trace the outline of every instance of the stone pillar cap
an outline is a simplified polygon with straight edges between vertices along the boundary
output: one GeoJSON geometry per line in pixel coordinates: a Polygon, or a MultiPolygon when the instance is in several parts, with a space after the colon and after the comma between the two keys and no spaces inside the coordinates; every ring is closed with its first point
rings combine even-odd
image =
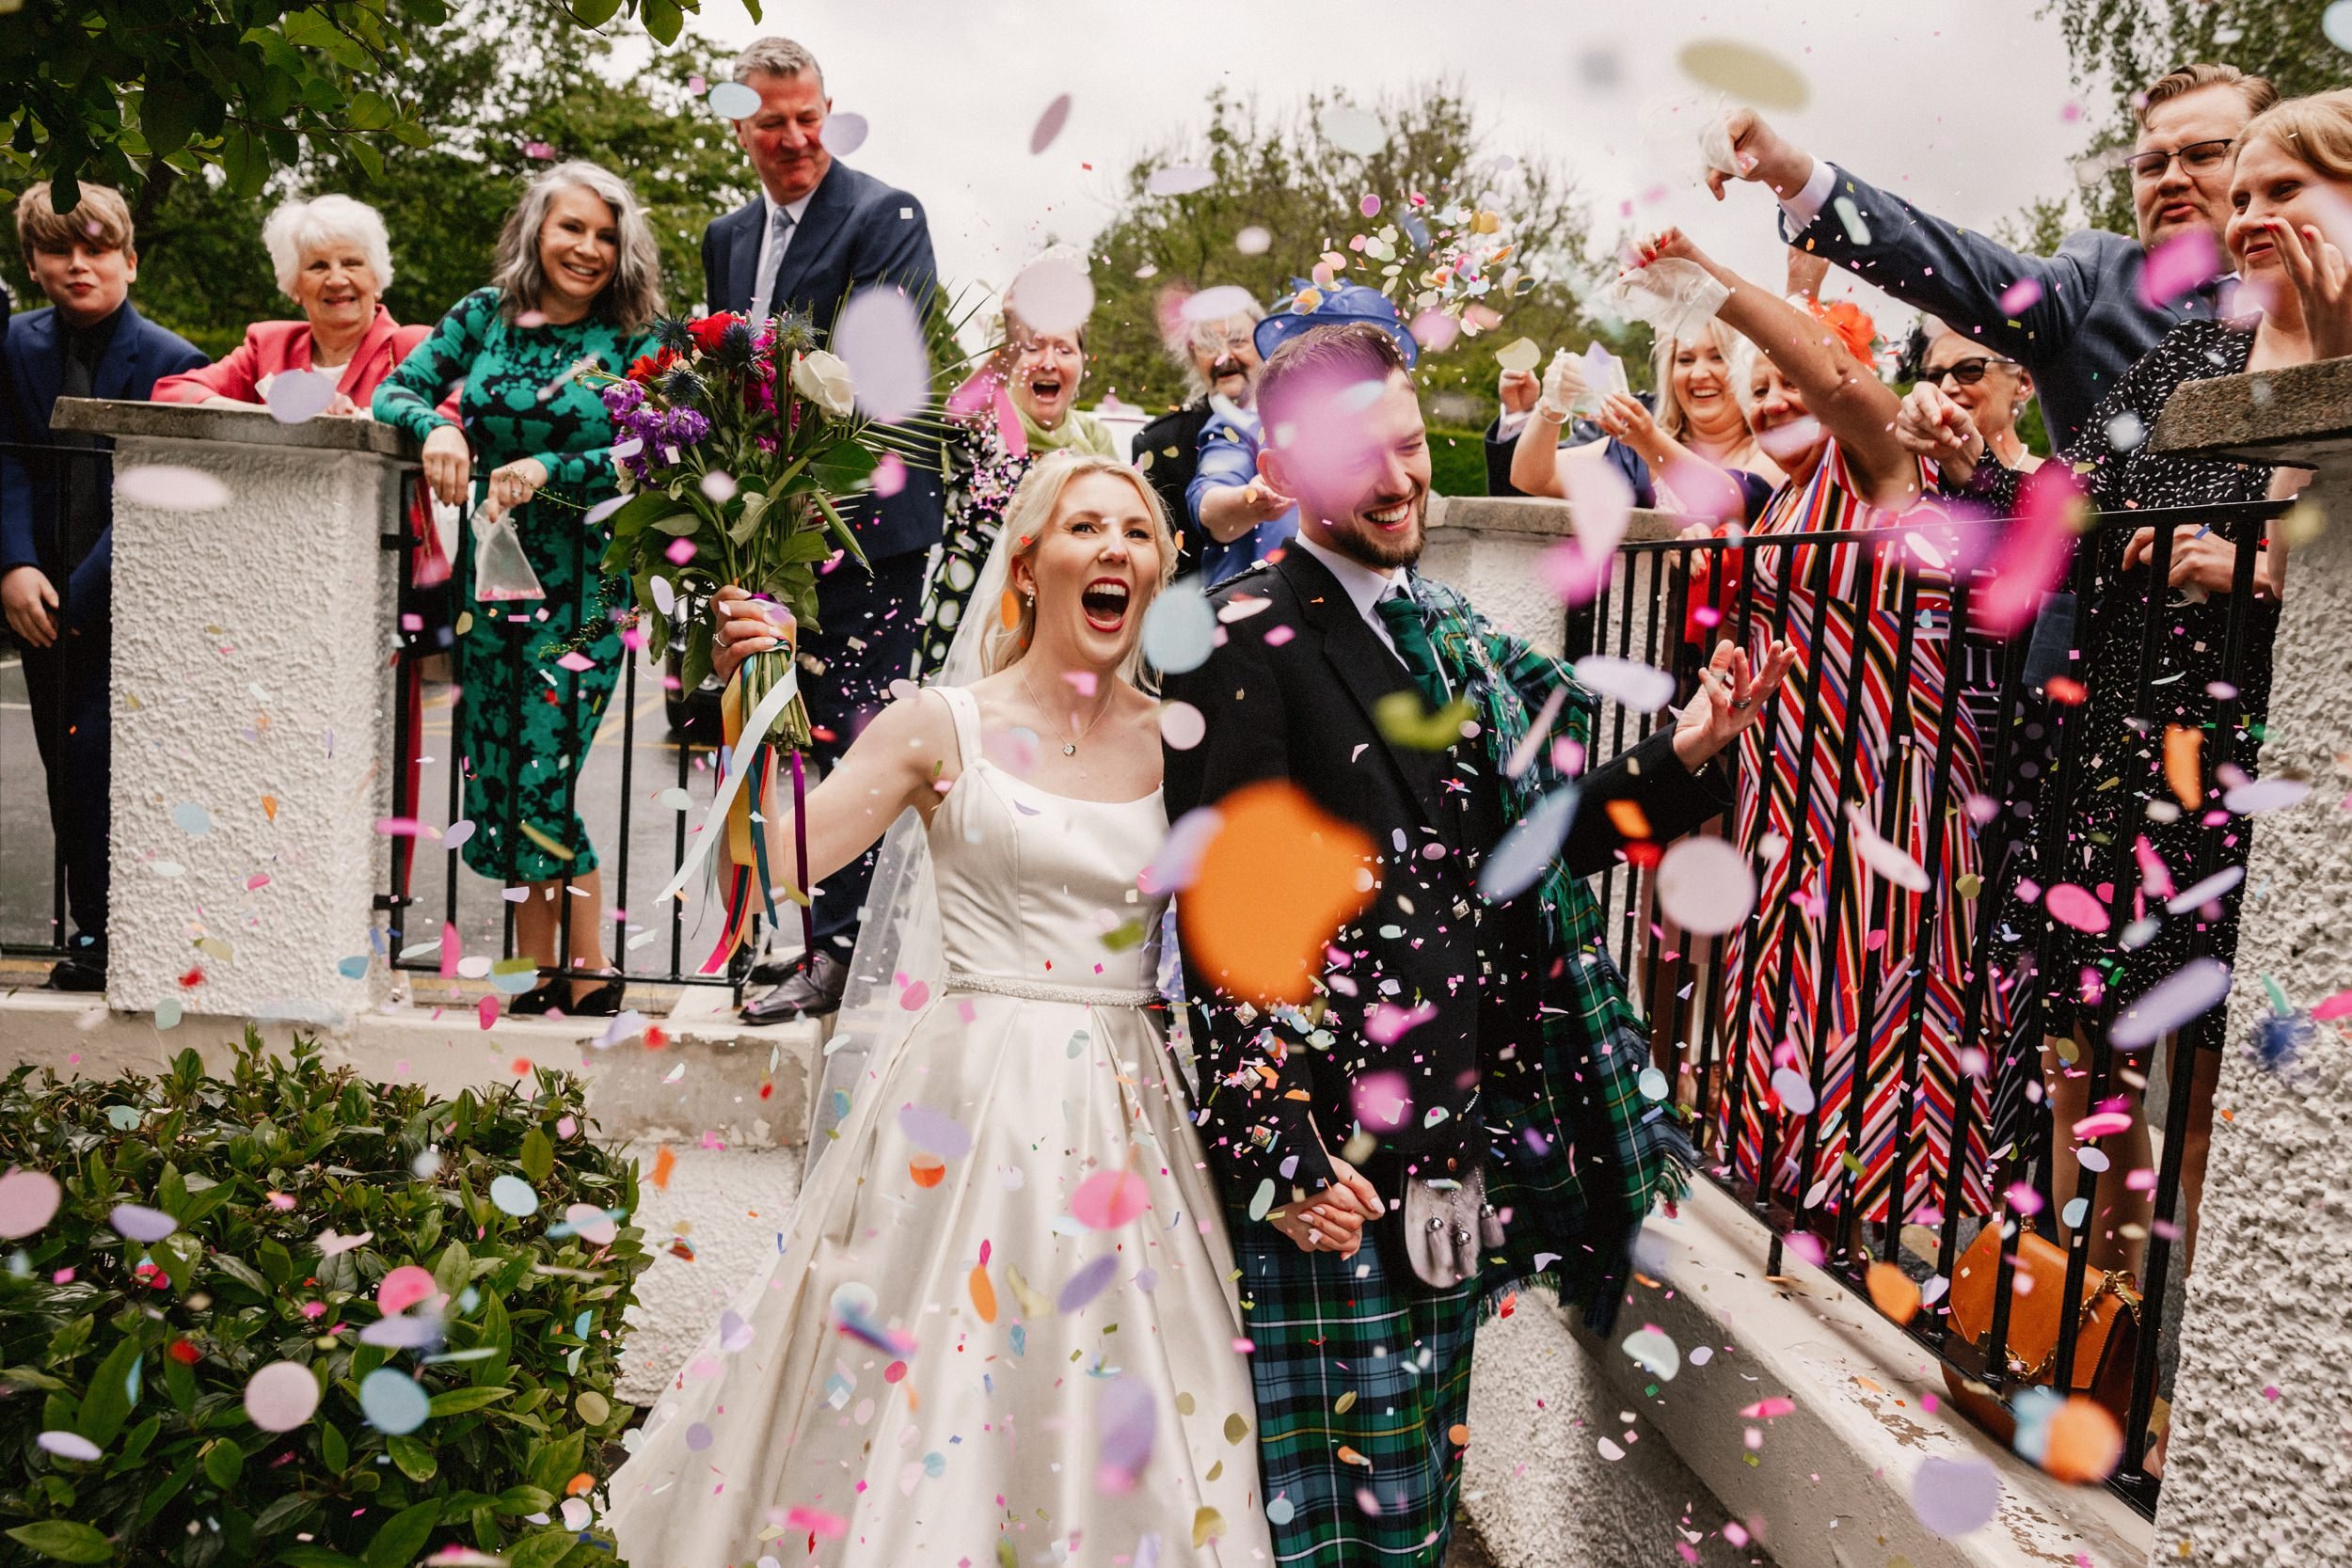
{"type": "Polygon", "coordinates": [[[59,398],[50,420],[53,429],[124,437],[176,439],[371,454],[390,458],[415,459],[420,450],[403,432],[368,419],[321,417],[296,424],[282,423],[263,409],[111,400],[59,398]]]}

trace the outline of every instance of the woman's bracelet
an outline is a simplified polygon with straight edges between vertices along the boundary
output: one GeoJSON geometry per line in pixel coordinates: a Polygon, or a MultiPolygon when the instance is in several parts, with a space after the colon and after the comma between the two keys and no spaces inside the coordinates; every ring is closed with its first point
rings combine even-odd
{"type": "Polygon", "coordinates": [[[1561,410],[1547,398],[1541,398],[1531,411],[1533,416],[1554,425],[1566,426],[1573,419],[1572,411],[1561,410]]]}

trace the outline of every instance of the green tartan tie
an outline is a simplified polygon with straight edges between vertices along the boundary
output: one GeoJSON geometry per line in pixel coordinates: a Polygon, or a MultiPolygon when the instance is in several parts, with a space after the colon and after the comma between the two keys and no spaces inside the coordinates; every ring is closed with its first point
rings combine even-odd
{"type": "Polygon", "coordinates": [[[1433,709],[1442,709],[1450,700],[1449,687],[1441,669],[1420,606],[1408,594],[1397,594],[1375,602],[1375,609],[1388,627],[1397,654],[1433,709]]]}

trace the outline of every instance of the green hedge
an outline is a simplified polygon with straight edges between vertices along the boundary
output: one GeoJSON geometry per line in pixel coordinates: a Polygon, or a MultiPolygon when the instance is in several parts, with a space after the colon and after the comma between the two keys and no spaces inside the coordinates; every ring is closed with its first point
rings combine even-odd
{"type": "Polygon", "coordinates": [[[446,1544],[502,1554],[513,1568],[614,1561],[608,1545],[562,1525],[562,1499],[605,1479],[607,1445],[632,1415],[611,1395],[626,1306],[650,1256],[626,1220],[605,1247],[563,1232],[569,1205],[631,1215],[638,1200],[637,1168],[589,1141],[579,1079],[540,1069],[534,1082],[447,1099],[325,1068],[315,1042],[297,1042],[291,1060],[268,1054],[249,1032],[227,1080],[208,1077],[195,1051],[182,1053],[162,1080],[62,1081],[21,1066],[0,1083],[0,1169],[48,1173],[63,1189],[54,1218],[12,1243],[0,1275],[0,1563],[292,1564],[298,1568],[404,1568],[446,1544]],[[443,1339],[410,1349],[362,1343],[386,1274],[411,1262],[432,1273],[443,1339]],[[310,1418],[283,1434],[257,1428],[243,1402],[254,1372],[278,1360],[307,1366],[323,1392],[310,1418]],[[361,1413],[361,1380],[383,1367],[421,1383],[432,1415],[411,1433],[388,1436],[361,1413]],[[109,1218],[123,1202],[156,1209],[177,1220],[177,1232],[150,1245],[125,1238],[109,1218]],[[501,1176],[528,1182],[539,1206],[528,1218],[504,1212],[487,1194],[501,1176]],[[73,1433],[100,1450],[95,1460],[61,1456],[40,1444],[41,1433],[73,1433]],[[319,1241],[327,1230],[372,1240],[326,1257],[319,1241]]]}
{"type": "Polygon", "coordinates": [[[1432,457],[1432,492],[1438,495],[1479,497],[1488,494],[1485,457],[1485,442],[1482,431],[1432,426],[1427,433],[1432,457]]]}

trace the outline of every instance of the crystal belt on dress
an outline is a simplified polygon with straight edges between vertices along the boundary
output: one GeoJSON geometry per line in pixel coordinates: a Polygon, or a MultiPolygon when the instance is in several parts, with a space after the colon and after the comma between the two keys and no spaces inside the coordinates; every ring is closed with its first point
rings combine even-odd
{"type": "Polygon", "coordinates": [[[1110,1007],[1141,1007],[1158,1005],[1163,1000],[1157,991],[1146,989],[1119,989],[1060,985],[1007,976],[974,974],[950,971],[946,977],[946,990],[987,992],[1029,1000],[1110,1007]]]}

